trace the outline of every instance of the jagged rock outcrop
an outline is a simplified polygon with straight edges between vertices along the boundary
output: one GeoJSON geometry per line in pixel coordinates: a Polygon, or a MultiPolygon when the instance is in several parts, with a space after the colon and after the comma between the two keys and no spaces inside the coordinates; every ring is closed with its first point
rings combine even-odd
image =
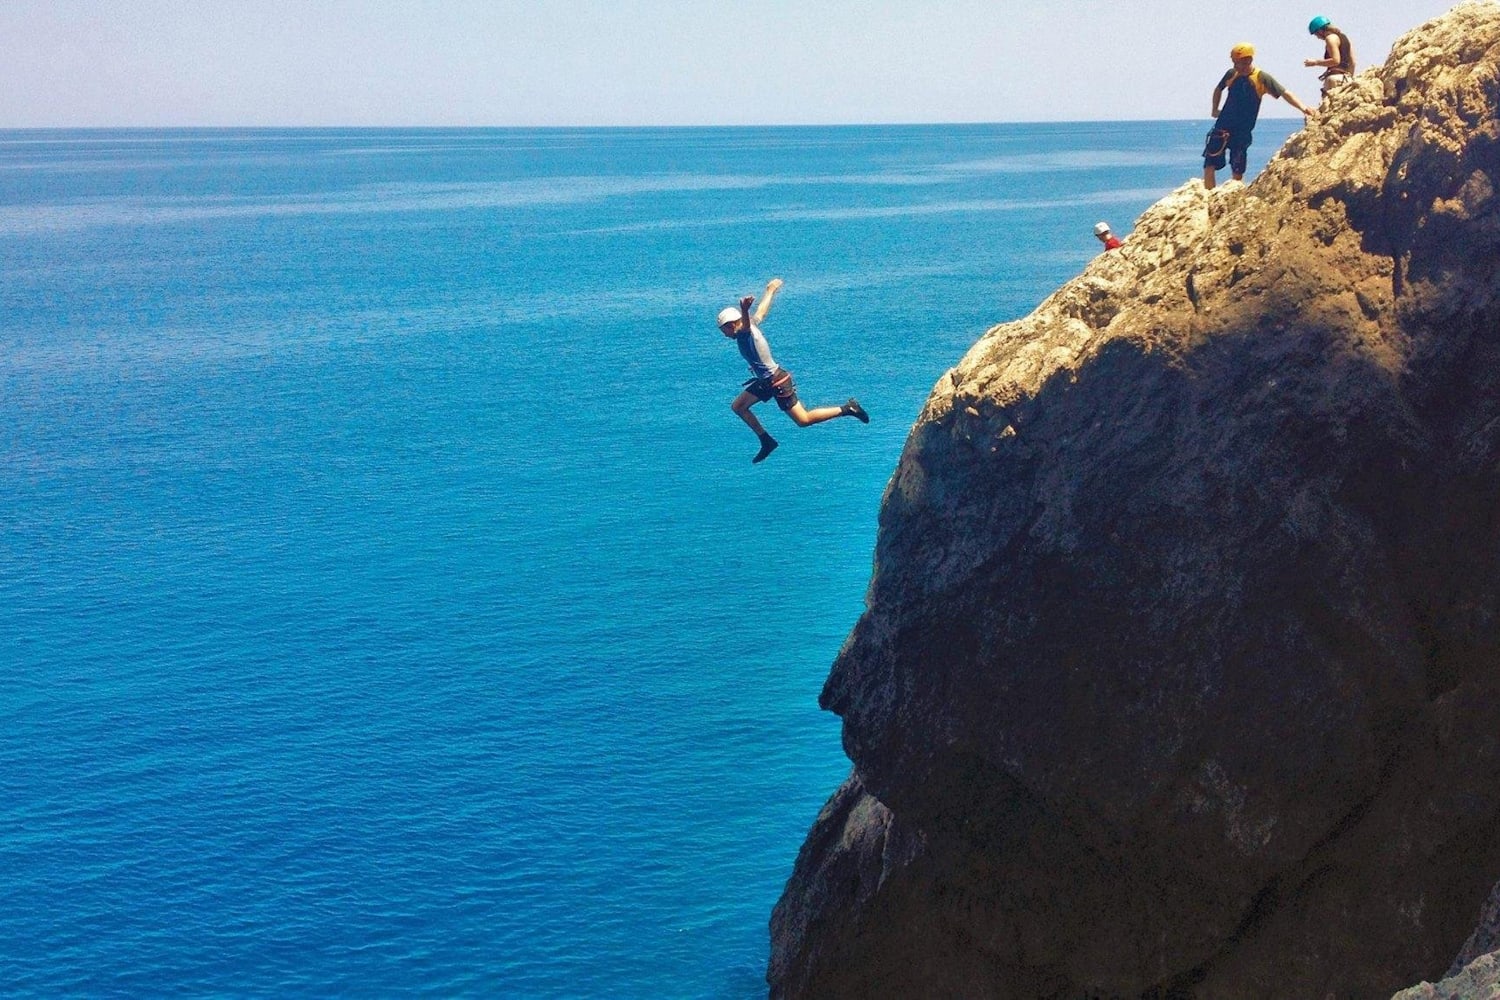
{"type": "Polygon", "coordinates": [[[1500,951],[1500,882],[1493,889],[1480,916],[1479,923],[1450,967],[1447,976],[1452,977],[1481,957],[1500,951]]]}
{"type": "Polygon", "coordinates": [[[1484,908],[1478,925],[1442,980],[1436,985],[1424,982],[1399,993],[1392,1000],[1497,1000],[1500,996],[1500,884],[1497,884],[1484,908]]]}
{"type": "Polygon", "coordinates": [[[1481,957],[1454,976],[1436,984],[1423,983],[1398,993],[1392,1000],[1493,1000],[1500,995],[1500,961],[1496,955],[1490,954],[1481,957]]]}
{"type": "Polygon", "coordinates": [[[1500,873],[1500,154],[1500,7],[1471,2],[1403,37],[1385,64],[1338,90],[1253,183],[1206,192],[1194,180],[1146,212],[1122,249],[1103,255],[1025,319],[990,330],[936,387],[912,433],[883,503],[869,606],[836,661],[821,703],[841,716],[854,773],[819,815],[772,920],[772,996],[1371,998],[1444,974],[1500,873]]]}

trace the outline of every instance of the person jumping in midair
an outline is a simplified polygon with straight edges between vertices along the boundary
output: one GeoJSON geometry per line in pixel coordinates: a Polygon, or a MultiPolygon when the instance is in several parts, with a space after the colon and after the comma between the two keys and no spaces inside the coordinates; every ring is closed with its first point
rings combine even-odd
{"type": "Polygon", "coordinates": [[[759,438],[761,446],[752,463],[762,462],[779,444],[764,428],[751,409],[756,403],[775,398],[779,407],[799,426],[805,427],[843,416],[851,416],[868,425],[869,416],[856,399],[852,398],[841,406],[828,406],[807,410],[799,400],[792,374],[778,365],[772,357],[768,343],[757,324],[764,319],[776,294],[785,283],[776,277],[768,283],[760,303],[753,316],[750,311],[755,296],[741,297],[738,306],[725,307],[718,315],[718,327],[725,337],[734,339],[753,376],[731,404],[731,408],[759,438]]]}

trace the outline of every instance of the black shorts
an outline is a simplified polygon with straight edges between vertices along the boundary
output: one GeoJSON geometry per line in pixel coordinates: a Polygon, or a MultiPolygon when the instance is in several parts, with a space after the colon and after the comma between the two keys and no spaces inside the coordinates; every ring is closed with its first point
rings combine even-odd
{"type": "Polygon", "coordinates": [[[1247,151],[1252,139],[1251,131],[1212,129],[1208,133],[1203,154],[1205,168],[1221,169],[1228,165],[1234,174],[1244,175],[1247,165],[1247,151]]]}
{"type": "Polygon", "coordinates": [[[768,378],[756,378],[745,382],[745,389],[759,401],[766,401],[774,397],[781,410],[788,411],[799,403],[794,380],[791,373],[784,369],[779,368],[768,378]]]}

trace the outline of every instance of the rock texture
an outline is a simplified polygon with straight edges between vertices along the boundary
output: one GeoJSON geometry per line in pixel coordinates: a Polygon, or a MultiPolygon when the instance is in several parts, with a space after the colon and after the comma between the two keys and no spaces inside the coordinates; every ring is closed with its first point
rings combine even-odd
{"type": "Polygon", "coordinates": [[[1500,951],[1500,883],[1492,891],[1479,920],[1478,925],[1449,969],[1447,976],[1452,977],[1479,958],[1500,951]]]}
{"type": "Polygon", "coordinates": [[[1425,982],[1397,994],[1393,1000],[1500,1000],[1500,884],[1496,885],[1484,909],[1478,925],[1442,981],[1435,985],[1425,982]]]}
{"type": "Polygon", "coordinates": [[[853,774],[819,815],[772,920],[772,996],[1380,998],[1447,969],[1500,873],[1500,126],[1500,7],[1471,2],[1403,37],[1384,65],[1342,87],[1250,186],[1187,184],[1144,214],[1123,249],[1103,255],[1024,320],[991,329],[934,388],[885,495],[867,609],[833,666],[821,703],[841,716],[853,774]]]}
{"type": "Polygon", "coordinates": [[[1500,996],[1500,963],[1494,955],[1486,955],[1473,963],[1457,975],[1435,985],[1424,983],[1398,993],[1393,1000],[1494,1000],[1500,996]]]}

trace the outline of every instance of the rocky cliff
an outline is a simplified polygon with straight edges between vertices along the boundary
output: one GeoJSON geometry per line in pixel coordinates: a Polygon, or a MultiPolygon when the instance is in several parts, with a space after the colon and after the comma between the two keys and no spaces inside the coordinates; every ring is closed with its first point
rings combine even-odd
{"type": "Polygon", "coordinates": [[[1478,925],[1442,981],[1435,985],[1425,982],[1397,994],[1392,1000],[1497,1000],[1500,996],[1500,885],[1498,883],[1485,906],[1478,925]]]}
{"type": "Polygon", "coordinates": [[[1101,256],[1025,319],[991,329],[933,390],[884,497],[868,608],[837,658],[820,701],[840,716],[853,773],[816,820],[772,920],[772,996],[1370,998],[1443,976],[1471,934],[1500,872],[1500,84],[1500,7],[1471,2],[1403,37],[1384,64],[1342,87],[1250,186],[1187,184],[1145,213],[1122,249],[1101,256]]]}

